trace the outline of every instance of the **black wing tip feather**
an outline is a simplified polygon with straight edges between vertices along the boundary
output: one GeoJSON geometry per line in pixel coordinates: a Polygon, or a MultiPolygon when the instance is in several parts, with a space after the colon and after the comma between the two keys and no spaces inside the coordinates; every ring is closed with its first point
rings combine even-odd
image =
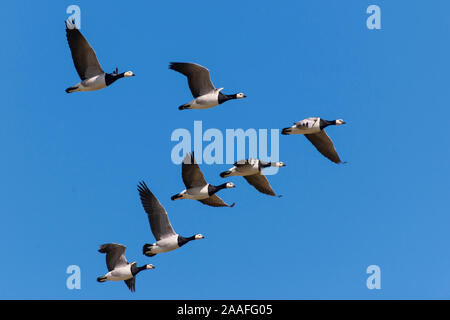
{"type": "Polygon", "coordinates": [[[100,244],[98,251],[98,252],[103,253],[108,253],[111,245],[114,245],[114,243],[106,243],[101,245],[100,244]]]}
{"type": "Polygon", "coordinates": [[[124,281],[127,286],[131,292],[135,292],[135,281],[134,283],[133,278],[125,281],[124,281]]]}
{"type": "Polygon", "coordinates": [[[149,189],[144,181],[139,182],[139,183],[137,188],[140,196],[141,203],[146,213],[149,214],[153,211],[153,207],[156,205],[160,205],[158,200],[154,194],[149,189]]]}
{"type": "Polygon", "coordinates": [[[107,253],[111,250],[110,249],[112,245],[114,247],[111,249],[116,249],[117,247],[121,247],[126,248],[126,246],[122,244],[116,243],[107,243],[99,246],[98,252],[103,253],[107,253]]]}
{"type": "Polygon", "coordinates": [[[195,159],[194,151],[190,152],[189,151],[186,155],[184,161],[183,159],[183,164],[189,165],[196,164],[195,159]]]}
{"type": "Polygon", "coordinates": [[[71,28],[69,28],[69,23],[69,19],[68,19],[64,21],[65,23],[66,31],[71,31],[78,30],[75,23],[75,19],[72,19],[70,22],[71,23],[73,27],[71,28]]]}
{"type": "Polygon", "coordinates": [[[98,252],[102,253],[106,253],[107,251],[107,244],[104,244],[100,245],[100,246],[98,250],[98,252]]]}
{"type": "Polygon", "coordinates": [[[179,62],[170,62],[169,65],[169,69],[179,72],[181,71],[178,69],[187,63],[179,62]]]}
{"type": "Polygon", "coordinates": [[[154,196],[144,181],[140,181],[137,187],[142,204],[144,207],[145,210],[147,206],[146,205],[149,200],[152,201],[152,199],[154,196]]]}
{"type": "Polygon", "coordinates": [[[137,187],[139,192],[141,193],[141,191],[149,191],[149,189],[146,184],[144,180],[143,180],[138,183],[138,187],[137,187]]]}
{"type": "Polygon", "coordinates": [[[204,71],[208,71],[209,73],[209,70],[205,67],[196,63],[190,62],[170,62],[169,65],[169,69],[176,71],[188,77],[188,78],[194,74],[200,72],[204,71]]]}
{"type": "Polygon", "coordinates": [[[144,198],[148,198],[149,194],[151,197],[153,194],[148,187],[145,182],[146,181],[140,181],[137,187],[141,200],[144,200],[144,198]]]}
{"type": "Polygon", "coordinates": [[[336,159],[326,156],[324,156],[334,163],[339,165],[343,165],[349,163],[346,161],[341,161],[340,159],[336,159]]]}

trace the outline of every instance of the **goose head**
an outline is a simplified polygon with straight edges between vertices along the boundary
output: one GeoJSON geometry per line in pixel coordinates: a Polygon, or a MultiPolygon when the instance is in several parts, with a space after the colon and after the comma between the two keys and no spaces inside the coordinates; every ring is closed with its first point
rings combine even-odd
{"type": "Polygon", "coordinates": [[[145,264],[145,268],[148,270],[149,269],[155,269],[155,266],[151,264],[147,264],[146,266],[145,264]]]}
{"type": "Polygon", "coordinates": [[[225,184],[225,188],[235,188],[235,184],[231,182],[229,182],[225,184]]]}
{"type": "Polygon", "coordinates": [[[345,121],[341,119],[337,119],[336,121],[335,119],[336,125],[342,125],[346,123],[345,121]]]}
{"type": "Polygon", "coordinates": [[[246,95],[242,93],[238,93],[235,95],[236,99],[239,99],[246,98],[246,95]]]}
{"type": "Polygon", "coordinates": [[[279,167],[277,168],[281,167],[285,167],[287,165],[282,162],[276,162],[271,165],[274,167],[279,167]]]}
{"type": "Polygon", "coordinates": [[[205,237],[201,234],[196,234],[194,237],[195,240],[204,239],[205,237]]]}
{"type": "Polygon", "coordinates": [[[123,73],[124,77],[132,77],[136,75],[131,71],[128,71],[123,73]]]}

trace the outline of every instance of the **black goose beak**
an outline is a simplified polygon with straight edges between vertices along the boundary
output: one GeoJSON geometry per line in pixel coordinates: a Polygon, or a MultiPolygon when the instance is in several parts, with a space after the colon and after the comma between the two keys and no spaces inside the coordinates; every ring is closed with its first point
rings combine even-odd
{"type": "Polygon", "coordinates": [[[225,171],[225,172],[220,173],[220,177],[224,178],[225,177],[230,173],[229,171],[225,171]]]}

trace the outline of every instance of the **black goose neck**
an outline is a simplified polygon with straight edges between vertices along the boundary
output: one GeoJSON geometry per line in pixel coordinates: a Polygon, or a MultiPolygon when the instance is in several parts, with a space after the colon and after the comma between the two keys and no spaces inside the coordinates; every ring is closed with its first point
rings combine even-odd
{"type": "Polygon", "coordinates": [[[131,267],[131,272],[133,276],[134,276],[140,272],[146,269],[146,265],[138,267],[137,268],[136,264],[133,264],[131,267]]]}
{"type": "Polygon", "coordinates": [[[264,168],[271,167],[272,166],[272,162],[268,162],[261,161],[259,162],[259,166],[260,168],[264,168]]]}
{"type": "Polygon", "coordinates": [[[180,247],[193,240],[195,240],[195,235],[194,235],[190,237],[184,237],[179,235],[178,238],[178,246],[180,247]]]}
{"type": "Polygon", "coordinates": [[[224,94],[220,92],[219,93],[218,100],[219,104],[220,104],[229,100],[233,99],[237,99],[237,94],[234,94],[230,95],[224,94]]]}
{"type": "Polygon", "coordinates": [[[217,191],[224,189],[227,187],[227,183],[224,183],[217,186],[214,186],[217,191]]]}
{"type": "Polygon", "coordinates": [[[113,83],[117,80],[124,77],[124,73],[117,74],[115,73],[106,73],[105,76],[105,84],[108,86],[113,83]]]}
{"type": "Polygon", "coordinates": [[[208,187],[208,192],[209,196],[211,196],[221,190],[225,188],[226,188],[227,183],[226,183],[216,186],[209,184],[208,187]]]}
{"type": "Polygon", "coordinates": [[[326,127],[330,125],[336,125],[336,120],[328,121],[329,120],[320,119],[320,129],[324,129],[326,127]]]}

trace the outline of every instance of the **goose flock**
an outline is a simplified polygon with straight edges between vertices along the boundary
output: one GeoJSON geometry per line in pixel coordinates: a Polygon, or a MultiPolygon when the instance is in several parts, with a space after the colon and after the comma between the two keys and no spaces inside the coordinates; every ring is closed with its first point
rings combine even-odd
{"type": "MultiPolygon", "coordinates": [[[[95,52],[88,42],[76,27],[74,21],[67,20],[66,25],[66,35],[75,68],[82,81],[66,89],[67,93],[99,90],[105,88],[119,79],[136,76],[132,71],[119,73],[117,67],[113,73],[105,73],[100,65],[95,52]]],[[[169,220],[167,212],[145,183],[143,180],[138,184],[137,189],[143,208],[147,215],[151,231],[156,241],[151,244],[144,244],[142,250],[145,256],[152,257],[160,253],[170,252],[179,248],[191,241],[206,238],[201,234],[195,234],[189,237],[184,237],[175,232],[169,220]]],[[[206,109],[218,106],[230,100],[247,98],[243,93],[229,94],[222,93],[223,88],[216,89],[211,80],[209,70],[199,64],[180,62],[171,62],[168,68],[186,76],[188,80],[188,85],[194,99],[190,102],[180,105],[179,110],[196,109],[206,109]]],[[[182,179],[185,186],[184,190],[172,196],[171,200],[185,199],[196,200],[207,206],[216,207],[233,207],[235,203],[228,205],[216,194],[222,190],[235,187],[235,183],[227,182],[216,185],[206,182],[203,174],[195,160],[194,153],[187,153],[181,167],[182,179]]],[[[129,263],[125,257],[126,246],[115,243],[107,243],[101,245],[98,251],[106,254],[106,265],[109,272],[97,278],[97,282],[116,281],[123,281],[131,291],[135,291],[135,277],[142,271],[156,268],[151,263],[138,267],[136,262],[129,263]]],[[[334,147],[333,143],[324,130],[328,126],[346,124],[342,119],[329,121],[318,117],[311,117],[294,123],[291,127],[282,129],[282,135],[302,134],[310,141],[321,154],[333,162],[338,164],[342,162],[334,147]]],[[[265,168],[273,167],[280,168],[286,166],[283,162],[268,162],[258,159],[244,159],[234,163],[233,167],[219,174],[223,178],[241,176],[252,186],[261,193],[272,196],[277,196],[263,172],[265,168]]]]}

